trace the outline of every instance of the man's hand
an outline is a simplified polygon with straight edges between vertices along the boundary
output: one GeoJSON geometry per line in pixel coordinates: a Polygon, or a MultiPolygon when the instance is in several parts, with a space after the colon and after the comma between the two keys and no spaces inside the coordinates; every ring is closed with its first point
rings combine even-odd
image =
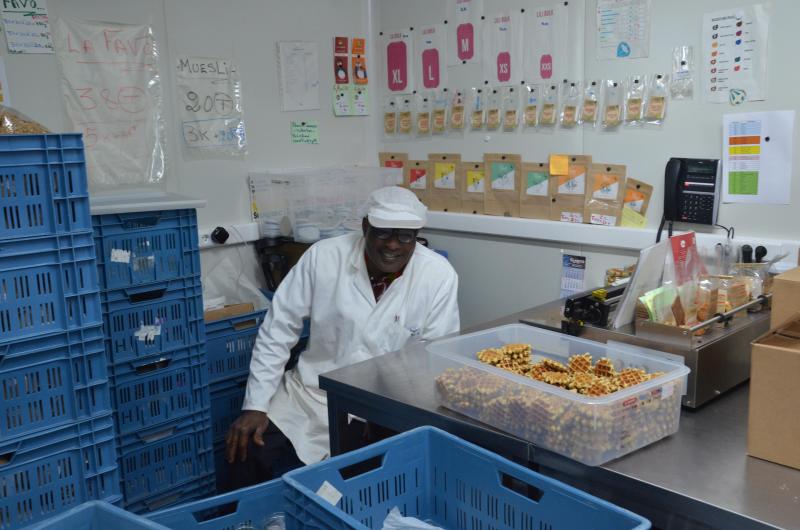
{"type": "Polygon", "coordinates": [[[263,435],[269,424],[269,420],[266,413],[259,411],[245,410],[230,427],[226,435],[226,453],[227,461],[230,465],[235,461],[238,453],[240,461],[243,462],[247,459],[247,449],[249,440],[252,434],[254,443],[259,446],[264,446],[263,435]]]}

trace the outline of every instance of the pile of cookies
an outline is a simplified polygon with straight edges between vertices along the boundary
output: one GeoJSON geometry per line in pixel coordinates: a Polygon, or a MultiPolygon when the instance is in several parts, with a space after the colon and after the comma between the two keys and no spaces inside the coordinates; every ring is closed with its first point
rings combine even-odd
{"type": "Polygon", "coordinates": [[[566,365],[556,360],[547,358],[535,363],[531,363],[531,344],[508,344],[502,347],[483,349],[477,353],[477,357],[481,362],[521,375],[581,394],[591,396],[604,396],[663,375],[663,372],[648,373],[641,368],[625,368],[617,372],[611,360],[603,357],[593,364],[592,354],[587,353],[570,356],[566,365]]]}

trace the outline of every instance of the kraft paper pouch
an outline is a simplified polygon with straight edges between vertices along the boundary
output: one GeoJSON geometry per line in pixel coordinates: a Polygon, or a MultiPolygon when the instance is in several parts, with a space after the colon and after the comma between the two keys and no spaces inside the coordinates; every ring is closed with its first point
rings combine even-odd
{"type": "Polygon", "coordinates": [[[408,162],[408,156],[406,153],[388,152],[381,152],[378,154],[379,158],[379,167],[392,168],[397,170],[397,181],[399,185],[406,187],[405,182],[404,169],[408,162]]]}
{"type": "Polygon", "coordinates": [[[558,195],[554,195],[551,200],[550,213],[550,220],[580,224],[586,222],[584,218],[585,202],[583,197],[558,195]]]}
{"type": "MultiPolygon", "coordinates": [[[[566,198],[579,200],[585,204],[587,196],[590,195],[591,189],[588,183],[587,174],[592,161],[590,156],[584,155],[551,155],[550,166],[550,172],[555,181],[555,195],[560,199],[566,198]],[[566,164],[566,172],[564,167],[566,164]]],[[[574,205],[574,201],[570,201],[564,204],[574,205]]]]}
{"type": "Polygon", "coordinates": [[[456,170],[461,158],[460,154],[448,153],[436,153],[428,155],[431,168],[431,175],[432,183],[429,187],[430,199],[429,209],[439,211],[459,212],[461,205],[461,193],[456,170]]]}
{"type": "Polygon", "coordinates": [[[485,185],[485,196],[484,209],[486,214],[510,217],[518,217],[520,208],[519,193],[521,181],[521,155],[509,154],[486,153],[484,159],[486,180],[485,185]]]}
{"type": "Polygon", "coordinates": [[[421,202],[429,207],[431,172],[430,168],[431,166],[428,161],[410,160],[405,169],[405,186],[415,193],[421,202]]]}
{"type": "Polygon", "coordinates": [[[457,182],[459,183],[461,191],[461,210],[463,213],[484,214],[485,178],[485,166],[483,162],[462,162],[457,165],[457,182]]]}
{"type": "Polygon", "coordinates": [[[589,169],[590,192],[587,197],[585,216],[589,223],[608,226],[620,226],[622,219],[622,202],[625,190],[625,179],[626,167],[622,165],[600,164],[592,164],[589,169]]]}
{"type": "Polygon", "coordinates": [[[646,216],[653,190],[652,186],[643,182],[628,177],[626,184],[626,190],[623,201],[623,206],[629,208],[643,216],[646,216]]]}
{"type": "Polygon", "coordinates": [[[549,168],[547,163],[522,163],[522,183],[520,191],[520,217],[535,219],[549,219],[551,201],[549,168]]]}

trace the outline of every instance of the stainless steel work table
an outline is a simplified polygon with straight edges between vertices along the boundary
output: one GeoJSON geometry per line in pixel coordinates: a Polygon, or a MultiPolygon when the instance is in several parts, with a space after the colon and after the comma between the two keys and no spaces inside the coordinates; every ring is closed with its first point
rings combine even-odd
{"type": "MultiPolygon", "coordinates": [[[[726,530],[774,528],[800,530],[800,471],[746,456],[748,387],[739,387],[697,411],[683,411],[679,432],[668,438],[602,466],[589,468],[439,406],[426,354],[417,347],[410,348],[331,372],[320,377],[320,386],[327,391],[332,453],[337,454],[353,448],[355,442],[347,439],[347,415],[352,414],[399,432],[423,425],[433,425],[649,518],[656,528],[665,530],[712,529],[726,530]]],[[[485,328],[518,321],[527,314],[523,312],[478,327],[485,328]]]]}

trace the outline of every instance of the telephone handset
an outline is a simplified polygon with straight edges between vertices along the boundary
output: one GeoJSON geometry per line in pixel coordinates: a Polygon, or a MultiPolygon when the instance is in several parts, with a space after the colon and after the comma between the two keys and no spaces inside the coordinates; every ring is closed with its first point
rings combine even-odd
{"type": "MultiPolygon", "coordinates": [[[[717,222],[720,193],[720,161],[716,159],[705,159],[671,158],[666,165],[665,174],[664,207],[661,230],[666,222],[670,222],[670,235],[673,222],[713,225],[717,222]]],[[[661,229],[657,237],[660,241],[661,229]]]]}

